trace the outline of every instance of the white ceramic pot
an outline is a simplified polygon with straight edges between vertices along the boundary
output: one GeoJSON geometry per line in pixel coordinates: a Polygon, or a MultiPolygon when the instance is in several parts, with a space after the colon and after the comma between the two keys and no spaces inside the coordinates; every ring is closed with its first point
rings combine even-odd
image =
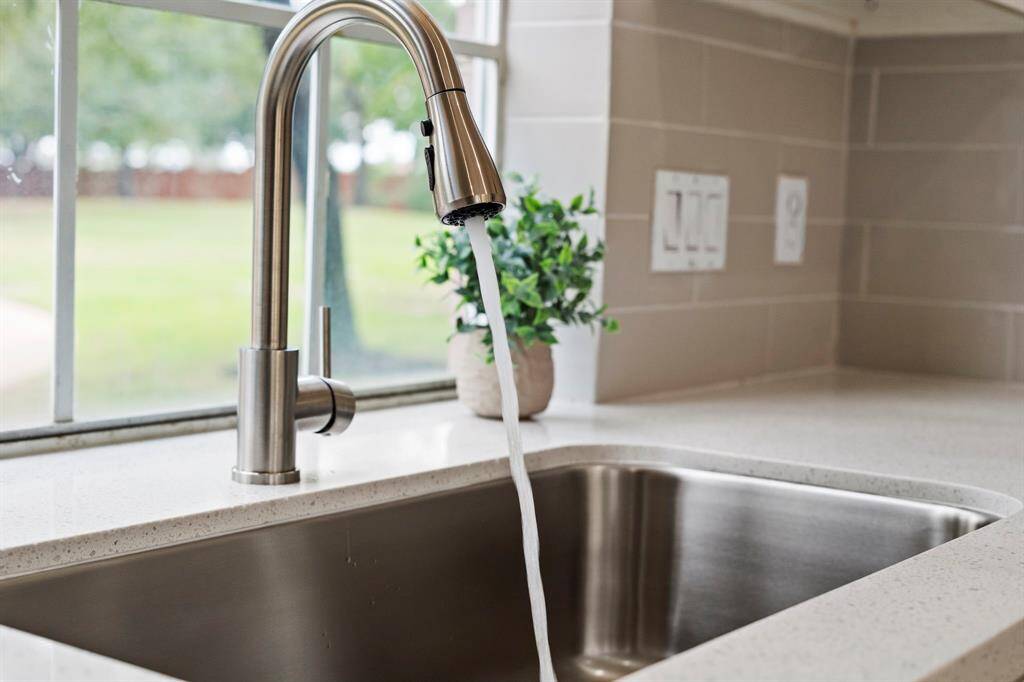
{"type": "MultiPolygon", "coordinates": [[[[480,416],[491,418],[501,418],[501,397],[495,364],[486,364],[486,350],[483,344],[484,330],[468,333],[456,334],[449,343],[448,354],[449,368],[455,374],[457,394],[460,401],[480,416]]],[[[520,418],[526,418],[543,411],[550,402],[554,380],[551,348],[546,344],[538,342],[525,349],[519,343],[512,355],[515,381],[518,393],[520,418]]]]}

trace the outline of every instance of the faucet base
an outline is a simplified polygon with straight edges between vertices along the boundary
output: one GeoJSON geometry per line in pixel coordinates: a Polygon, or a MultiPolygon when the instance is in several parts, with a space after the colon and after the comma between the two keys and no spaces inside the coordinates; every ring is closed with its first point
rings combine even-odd
{"type": "Polygon", "coordinates": [[[259,472],[239,470],[237,467],[232,467],[232,479],[240,483],[262,485],[278,485],[295,483],[300,480],[300,471],[296,469],[280,472],[259,472]]]}

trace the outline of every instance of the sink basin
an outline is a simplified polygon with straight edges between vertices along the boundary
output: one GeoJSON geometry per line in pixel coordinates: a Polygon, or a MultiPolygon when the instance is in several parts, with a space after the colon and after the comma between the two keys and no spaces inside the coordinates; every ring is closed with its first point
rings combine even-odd
{"type": "MultiPolygon", "coordinates": [[[[515,493],[509,479],[376,506],[246,531],[211,539],[0,581],[0,623],[189,680],[536,680],[537,671],[515,493]]],[[[553,654],[561,681],[613,679],[918,554],[994,520],[990,515],[948,506],[749,477],[651,465],[578,464],[533,474],[553,654]]]]}

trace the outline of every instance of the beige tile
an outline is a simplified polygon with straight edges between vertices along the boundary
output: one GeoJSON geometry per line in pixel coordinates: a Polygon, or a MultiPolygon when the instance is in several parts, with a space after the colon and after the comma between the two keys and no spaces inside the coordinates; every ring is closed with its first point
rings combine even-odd
{"type": "Polygon", "coordinates": [[[871,89],[872,76],[867,73],[857,73],[852,78],[851,95],[849,113],[849,125],[848,138],[851,143],[864,143],[868,141],[869,128],[871,89]]]}
{"type": "Polygon", "coordinates": [[[868,294],[1008,303],[1024,303],[1024,234],[973,230],[884,228],[876,226],[871,228],[870,243],[868,294]]]}
{"type": "Polygon", "coordinates": [[[1012,224],[1016,219],[1021,188],[1018,152],[1014,151],[958,150],[913,151],[907,150],[851,150],[848,170],[847,213],[851,218],[926,221],[974,222],[1001,224],[1012,224]]]}
{"type": "Polygon", "coordinates": [[[671,390],[753,376],[764,372],[765,345],[768,320],[768,306],[761,305],[650,311],[640,310],[615,311],[623,329],[618,334],[604,334],[601,339],[597,397],[602,401],[646,393],[671,390]]]}
{"type": "Polygon", "coordinates": [[[808,177],[808,215],[811,220],[822,218],[838,219],[844,217],[845,173],[844,155],[841,150],[806,146],[783,145],[781,159],[781,172],[808,177]]]}
{"type": "Polygon", "coordinates": [[[1024,144],[1024,64],[1019,70],[1007,71],[952,73],[883,73],[880,79],[875,142],[993,143],[1024,144]]]}
{"type": "Polygon", "coordinates": [[[855,301],[844,301],[841,306],[841,323],[839,360],[842,364],[885,370],[945,374],[996,380],[1004,379],[1006,368],[1006,347],[1008,316],[1004,312],[967,308],[855,301]]]}
{"type": "Polygon", "coordinates": [[[695,275],[691,273],[650,272],[651,250],[651,229],[649,221],[609,219],[606,224],[606,242],[607,248],[604,269],[603,301],[611,307],[620,307],[641,305],[686,302],[691,300],[695,275]]]}
{"type": "Polygon", "coordinates": [[[784,22],[785,33],[783,51],[788,54],[800,58],[829,63],[840,66],[845,65],[848,59],[850,38],[788,22],[784,22]]]}
{"type": "Polygon", "coordinates": [[[600,122],[566,122],[543,120],[511,120],[506,123],[505,169],[517,171],[527,176],[536,175],[542,188],[550,195],[563,198],[586,192],[593,186],[598,205],[603,207],[605,178],[607,163],[607,124],[600,122]],[[572,150],[572,163],[566,163],[567,150],[572,150]]]}
{"type": "Polygon", "coordinates": [[[727,243],[726,268],[719,272],[698,273],[696,283],[697,299],[701,301],[716,301],[789,295],[833,294],[838,290],[840,234],[841,228],[834,226],[808,225],[803,261],[801,265],[774,265],[774,225],[767,223],[730,225],[727,243]]]}
{"type": "Polygon", "coordinates": [[[570,21],[587,21],[610,20],[612,13],[612,0],[508,0],[508,21],[510,25],[523,22],[570,21]]]}
{"type": "Polygon", "coordinates": [[[707,124],[714,127],[766,133],[772,133],[804,138],[841,141],[844,92],[844,74],[837,72],[773,59],[712,45],[707,52],[707,124]]]}
{"type": "Polygon", "coordinates": [[[529,25],[508,27],[509,63],[506,94],[509,116],[606,116],[608,109],[608,92],[610,68],[610,30],[607,26],[589,25],[556,24],[545,26],[529,25]]]}
{"type": "Polygon", "coordinates": [[[613,122],[610,135],[607,212],[612,213],[650,213],[652,208],[655,169],[667,169],[727,174],[730,178],[730,214],[772,215],[779,148],[779,143],[720,135],[683,132],[613,122]]]}
{"type": "Polygon", "coordinates": [[[743,45],[782,51],[785,41],[785,27],[783,22],[754,14],[716,5],[712,3],[669,0],[617,0],[614,4],[614,19],[658,28],[683,32],[736,42],[743,45]]]}
{"type": "Polygon", "coordinates": [[[1012,367],[1012,381],[1024,382],[1024,313],[1016,313],[1014,316],[1014,332],[1013,330],[1011,353],[1013,353],[1014,361],[1012,367]]]}
{"type": "Polygon", "coordinates": [[[843,228],[840,252],[841,263],[840,272],[840,292],[845,293],[860,294],[861,288],[866,229],[863,225],[848,225],[843,228]]]}
{"type": "Polygon", "coordinates": [[[855,53],[855,63],[858,68],[874,66],[931,66],[997,64],[1017,62],[1024,62],[1024,33],[1008,34],[906,38],[863,39],[856,42],[855,53]]]}
{"type": "Polygon", "coordinates": [[[834,330],[838,308],[837,302],[794,302],[771,305],[768,371],[777,372],[828,365],[834,363],[834,330]]]}
{"type": "Polygon", "coordinates": [[[699,124],[701,116],[702,50],[700,43],[681,38],[652,34],[648,32],[616,27],[613,33],[613,51],[611,111],[613,116],[681,124],[699,124]]]}

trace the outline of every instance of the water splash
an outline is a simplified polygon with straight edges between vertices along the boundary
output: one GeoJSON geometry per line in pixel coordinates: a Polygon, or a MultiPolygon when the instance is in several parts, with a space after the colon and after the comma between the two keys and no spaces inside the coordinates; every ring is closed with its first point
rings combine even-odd
{"type": "Polygon", "coordinates": [[[540,682],[556,682],[549,646],[545,601],[539,563],[539,542],[532,488],[525,466],[519,422],[519,406],[507,336],[501,309],[497,278],[493,262],[490,241],[483,218],[471,218],[465,222],[470,239],[480,282],[485,312],[491,329],[502,404],[502,416],[507,436],[511,474],[518,494],[522,523],[523,547],[536,643],[540,665],[540,682]]]}

